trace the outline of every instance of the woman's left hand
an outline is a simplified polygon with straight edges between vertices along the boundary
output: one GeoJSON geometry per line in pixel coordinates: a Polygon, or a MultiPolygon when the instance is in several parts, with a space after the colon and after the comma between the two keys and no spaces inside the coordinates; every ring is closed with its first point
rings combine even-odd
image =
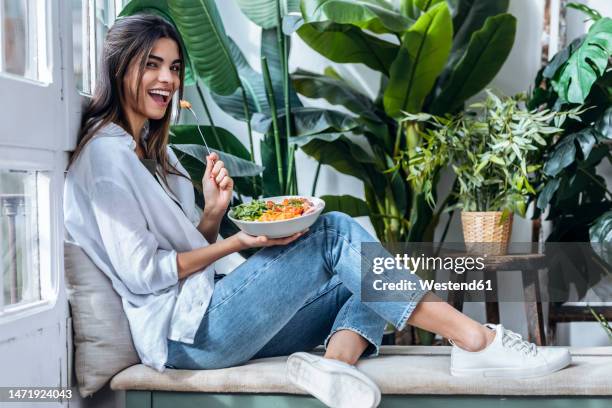
{"type": "Polygon", "coordinates": [[[225,212],[232,198],[234,182],[224,165],[216,153],[212,153],[206,157],[206,167],[202,181],[205,206],[205,212],[214,216],[222,216],[225,212]]]}

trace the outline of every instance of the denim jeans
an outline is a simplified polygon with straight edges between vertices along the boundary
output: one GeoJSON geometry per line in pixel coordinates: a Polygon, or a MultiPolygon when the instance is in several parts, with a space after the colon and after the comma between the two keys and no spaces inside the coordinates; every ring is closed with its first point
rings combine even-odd
{"type": "MultiPolygon", "coordinates": [[[[214,369],[240,365],[252,359],[284,355],[299,351],[309,351],[321,344],[327,347],[328,340],[336,331],[346,329],[358,333],[370,343],[364,355],[377,355],[387,321],[401,330],[425,292],[413,291],[405,302],[361,302],[361,243],[377,241],[349,216],[338,212],[330,212],[319,217],[306,234],[288,245],[263,248],[226,276],[216,282],[211,301],[197,331],[193,345],[169,340],[167,367],[186,369],[214,369]]],[[[391,256],[382,247],[380,256],[391,256]]],[[[419,280],[416,275],[411,275],[407,279],[419,280]]]]}

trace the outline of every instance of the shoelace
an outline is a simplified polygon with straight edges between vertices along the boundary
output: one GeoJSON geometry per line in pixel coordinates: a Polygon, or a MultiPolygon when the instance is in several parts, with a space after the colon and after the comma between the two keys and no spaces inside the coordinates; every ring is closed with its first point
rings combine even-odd
{"type": "Polygon", "coordinates": [[[502,344],[503,346],[524,352],[526,355],[530,355],[535,356],[537,353],[537,348],[535,344],[527,341],[523,339],[521,335],[512,331],[503,328],[502,344]]]}

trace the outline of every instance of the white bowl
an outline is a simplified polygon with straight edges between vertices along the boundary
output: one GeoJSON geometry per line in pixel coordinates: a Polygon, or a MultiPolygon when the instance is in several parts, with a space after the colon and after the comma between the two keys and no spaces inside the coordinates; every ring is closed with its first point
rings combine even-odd
{"type": "Polygon", "coordinates": [[[236,219],[232,217],[232,211],[229,212],[228,216],[231,221],[235,223],[240,230],[252,236],[266,236],[269,238],[279,238],[286,237],[310,227],[317,219],[325,207],[325,201],[315,197],[293,196],[278,196],[261,199],[264,201],[272,201],[276,203],[280,203],[287,198],[305,198],[311,201],[314,205],[316,210],[311,213],[286,220],[270,221],[245,221],[236,219]]]}

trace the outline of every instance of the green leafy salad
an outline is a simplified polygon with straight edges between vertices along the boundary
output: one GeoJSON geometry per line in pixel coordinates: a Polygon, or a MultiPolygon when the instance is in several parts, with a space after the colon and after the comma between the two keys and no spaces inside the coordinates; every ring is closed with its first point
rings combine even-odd
{"type": "Polygon", "coordinates": [[[244,203],[232,208],[231,215],[235,218],[239,220],[246,221],[255,221],[259,219],[268,208],[264,200],[254,200],[248,203],[244,203]]]}

